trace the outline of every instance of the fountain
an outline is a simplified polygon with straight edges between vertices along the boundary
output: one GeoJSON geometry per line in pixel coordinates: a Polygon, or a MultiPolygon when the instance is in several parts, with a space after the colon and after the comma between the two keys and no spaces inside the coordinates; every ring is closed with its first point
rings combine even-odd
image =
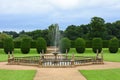
{"type": "Polygon", "coordinates": [[[52,25],[49,29],[50,29],[50,39],[53,44],[52,46],[55,46],[50,48],[55,50],[51,52],[48,52],[52,54],[48,55],[50,54],[43,54],[44,52],[43,50],[41,54],[39,55],[41,56],[36,56],[20,57],[14,57],[13,55],[12,59],[9,54],[8,57],[8,64],[16,64],[31,65],[38,65],[40,67],[73,67],[77,65],[78,67],[78,65],[93,64],[103,64],[103,55],[101,52],[101,56],[98,60],[97,56],[98,57],[98,55],[96,56],[91,56],[93,57],[89,56],[88,57],[86,56],[74,56],[74,53],[72,56],[68,56],[67,51],[66,49],[66,55],[64,54],[61,55],[58,49],[59,45],[60,36],[59,29],[58,25],[56,24],[52,25]]]}

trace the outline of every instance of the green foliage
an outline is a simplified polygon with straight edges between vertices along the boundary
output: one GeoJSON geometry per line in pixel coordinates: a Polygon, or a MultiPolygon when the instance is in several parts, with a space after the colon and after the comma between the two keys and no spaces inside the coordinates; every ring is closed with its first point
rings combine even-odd
{"type": "Polygon", "coordinates": [[[36,48],[36,40],[32,40],[31,43],[31,48],[36,48]]]}
{"type": "Polygon", "coordinates": [[[43,49],[45,54],[47,48],[47,44],[44,38],[41,37],[37,39],[36,44],[36,48],[38,53],[42,52],[40,53],[42,53],[43,49]]]}
{"type": "Polygon", "coordinates": [[[5,38],[3,42],[4,52],[7,54],[9,51],[11,54],[14,49],[14,43],[12,38],[5,38]]]}
{"type": "Polygon", "coordinates": [[[67,38],[62,38],[60,41],[60,46],[59,46],[61,54],[62,53],[66,53],[66,49],[67,51],[68,52],[69,52],[71,45],[71,43],[69,39],[67,38]]]}
{"type": "Polygon", "coordinates": [[[21,42],[21,51],[24,55],[25,54],[29,53],[31,45],[31,40],[28,38],[24,38],[21,42]]]}
{"type": "Polygon", "coordinates": [[[9,38],[11,37],[5,33],[0,33],[0,41],[4,41],[4,39],[9,38]]]}
{"type": "Polygon", "coordinates": [[[71,48],[75,48],[75,41],[73,40],[71,40],[71,48]]]}
{"type": "Polygon", "coordinates": [[[103,48],[108,48],[109,42],[109,40],[103,40],[103,48]]]}
{"type": "Polygon", "coordinates": [[[3,48],[3,41],[0,41],[0,48],[3,48]]]}
{"type": "Polygon", "coordinates": [[[102,50],[102,46],[103,44],[102,43],[102,39],[100,38],[93,38],[92,43],[92,48],[94,53],[98,52],[96,51],[98,50],[99,54],[102,50]]]}
{"type": "Polygon", "coordinates": [[[110,53],[116,53],[118,51],[119,45],[119,40],[116,38],[112,38],[109,42],[109,49],[110,53]]]}
{"type": "Polygon", "coordinates": [[[59,28],[58,24],[53,24],[49,26],[49,33],[48,38],[50,41],[50,46],[54,46],[58,45],[59,41],[59,35],[60,37],[59,28]],[[56,40],[56,44],[55,42],[56,40]]]}
{"type": "Polygon", "coordinates": [[[21,46],[21,41],[14,41],[14,47],[16,48],[20,48],[21,46]]]}
{"type": "Polygon", "coordinates": [[[86,40],[86,48],[92,48],[92,40],[86,40]]]}
{"type": "Polygon", "coordinates": [[[85,40],[82,38],[77,38],[75,42],[75,46],[77,53],[84,53],[85,49],[85,44],[86,46],[85,40]]]}

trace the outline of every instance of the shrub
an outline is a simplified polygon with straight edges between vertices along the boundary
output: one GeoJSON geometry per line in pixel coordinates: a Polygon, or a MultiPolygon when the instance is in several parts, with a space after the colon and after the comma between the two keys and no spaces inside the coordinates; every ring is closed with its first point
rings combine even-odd
{"type": "Polygon", "coordinates": [[[119,40],[116,38],[112,38],[109,42],[109,49],[110,53],[117,53],[119,46],[119,40]]]}
{"type": "Polygon", "coordinates": [[[92,40],[86,40],[86,48],[92,48],[92,40]]]}
{"type": "Polygon", "coordinates": [[[75,42],[75,47],[77,52],[80,53],[84,53],[85,49],[85,40],[82,38],[77,38],[75,42]]]}
{"type": "Polygon", "coordinates": [[[3,48],[3,43],[4,42],[0,41],[0,48],[3,48]]]}
{"type": "Polygon", "coordinates": [[[25,54],[29,53],[31,44],[31,40],[28,38],[24,38],[21,42],[21,51],[24,55],[25,54]]]}
{"type": "Polygon", "coordinates": [[[69,52],[71,45],[71,43],[69,39],[67,38],[62,38],[60,41],[60,45],[59,48],[61,49],[59,49],[61,53],[66,53],[66,49],[67,51],[68,52],[69,52]]]}
{"type": "Polygon", "coordinates": [[[75,41],[73,40],[71,40],[71,48],[75,48],[75,41]]]}
{"type": "Polygon", "coordinates": [[[7,54],[9,51],[11,54],[14,49],[14,43],[12,38],[5,38],[3,42],[4,52],[7,54]]]}
{"type": "Polygon", "coordinates": [[[16,48],[20,48],[21,46],[21,41],[14,41],[14,47],[16,48]]]}
{"type": "Polygon", "coordinates": [[[38,53],[39,53],[41,52],[41,54],[43,49],[45,54],[47,48],[47,44],[44,38],[41,37],[37,39],[36,44],[36,48],[38,53]]]}
{"type": "Polygon", "coordinates": [[[102,39],[100,38],[93,38],[92,43],[92,48],[94,53],[98,52],[97,51],[98,49],[99,54],[102,50],[102,39]]]}
{"type": "Polygon", "coordinates": [[[109,41],[107,40],[103,40],[103,48],[108,48],[109,41]]]}
{"type": "Polygon", "coordinates": [[[31,48],[36,48],[36,42],[37,41],[33,40],[31,42],[31,48]]]}

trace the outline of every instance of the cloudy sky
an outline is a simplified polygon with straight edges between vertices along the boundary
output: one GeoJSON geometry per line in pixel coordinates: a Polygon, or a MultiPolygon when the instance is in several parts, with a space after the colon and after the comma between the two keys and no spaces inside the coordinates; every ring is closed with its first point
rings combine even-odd
{"type": "Polygon", "coordinates": [[[0,31],[16,31],[18,32],[23,30],[28,31],[30,31],[38,29],[47,29],[49,25],[57,23],[59,24],[60,29],[65,30],[67,26],[72,24],[77,25],[85,24],[89,23],[91,18],[94,16],[96,16],[104,18],[106,22],[113,22],[117,20],[120,20],[120,0],[0,0],[0,31]]]}

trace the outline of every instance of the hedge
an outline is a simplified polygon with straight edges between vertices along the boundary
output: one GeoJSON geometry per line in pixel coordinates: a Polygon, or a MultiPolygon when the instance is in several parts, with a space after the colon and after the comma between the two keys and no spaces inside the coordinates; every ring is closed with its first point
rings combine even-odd
{"type": "Polygon", "coordinates": [[[109,42],[109,49],[110,53],[117,53],[118,52],[119,44],[119,40],[115,37],[116,38],[112,38],[109,42]]]}
{"type": "Polygon", "coordinates": [[[82,38],[77,38],[75,41],[75,46],[77,53],[84,53],[85,49],[85,44],[86,46],[85,40],[82,38]]]}
{"type": "Polygon", "coordinates": [[[28,38],[24,38],[21,42],[21,51],[24,55],[25,54],[29,53],[31,45],[31,39],[28,38]]]}
{"type": "Polygon", "coordinates": [[[99,54],[102,50],[102,46],[103,44],[102,43],[102,39],[100,38],[93,38],[92,43],[92,49],[94,53],[96,53],[98,49],[99,54]]]}
{"type": "Polygon", "coordinates": [[[69,52],[71,45],[71,43],[69,39],[67,38],[62,38],[60,41],[60,45],[59,48],[61,49],[59,49],[61,53],[66,53],[66,49],[67,51],[68,52],[69,52]]]}
{"type": "Polygon", "coordinates": [[[47,45],[47,44],[44,38],[41,37],[37,39],[36,44],[36,48],[38,53],[42,52],[40,53],[42,53],[44,49],[44,53],[46,53],[47,45]]]}
{"type": "Polygon", "coordinates": [[[14,43],[12,38],[5,38],[3,42],[4,51],[7,55],[9,51],[11,54],[14,49],[14,43]]]}

